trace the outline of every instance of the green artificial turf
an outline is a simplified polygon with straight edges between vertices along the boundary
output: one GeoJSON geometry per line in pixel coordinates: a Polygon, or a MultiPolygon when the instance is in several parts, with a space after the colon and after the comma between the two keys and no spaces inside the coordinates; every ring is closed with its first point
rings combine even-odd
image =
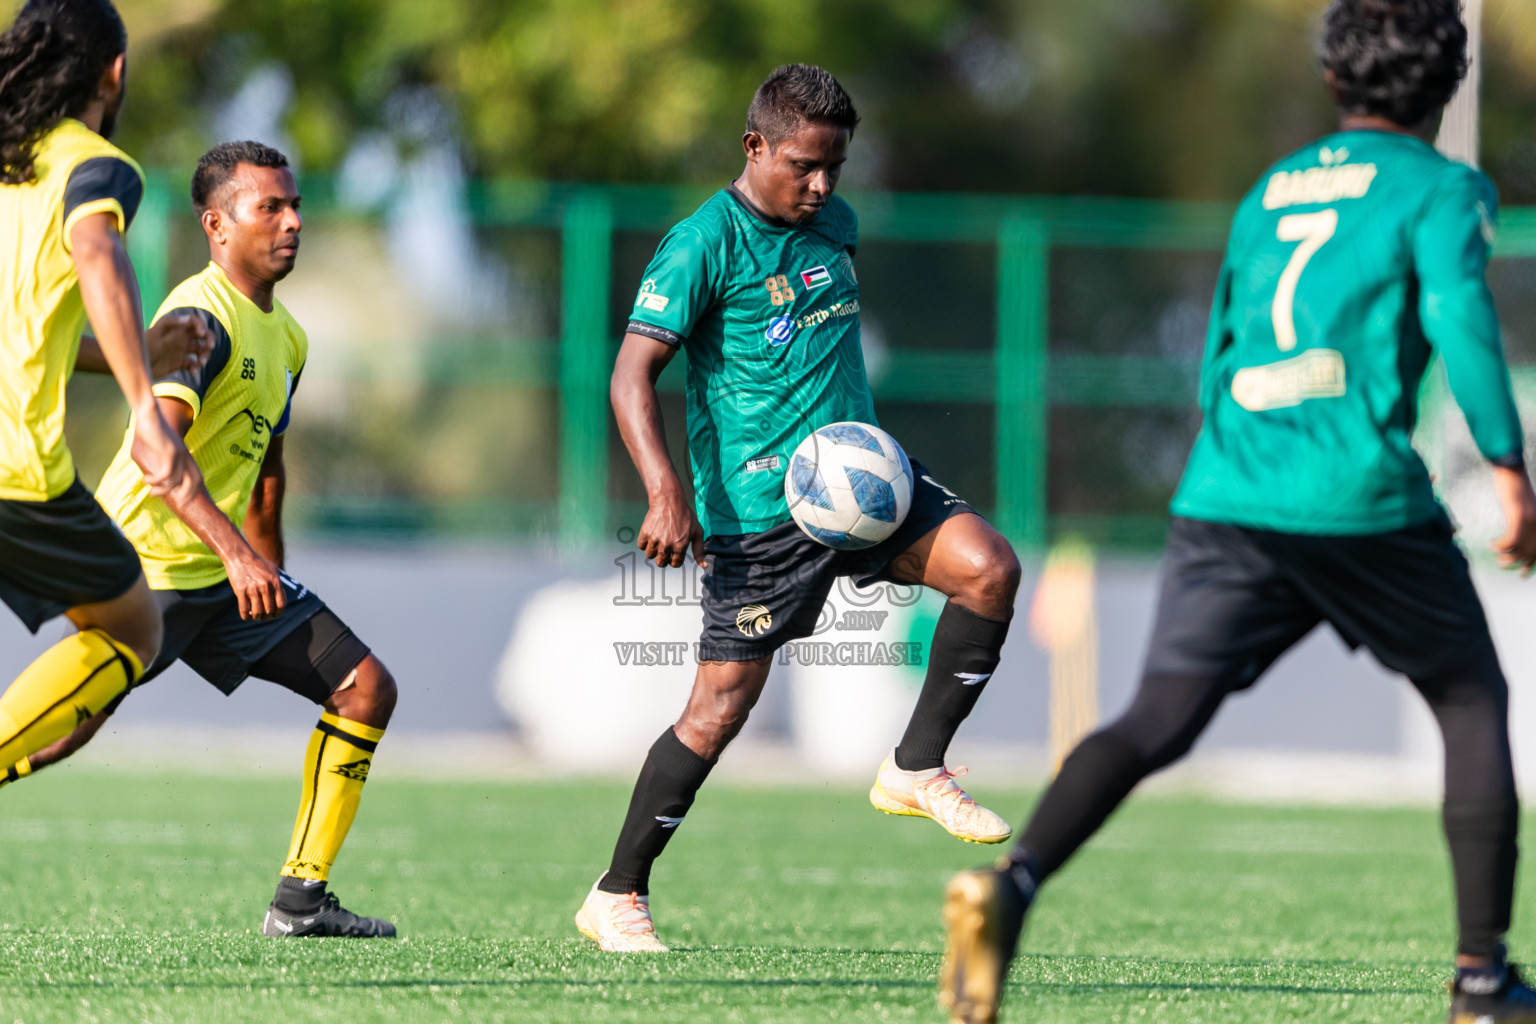
{"type": "MultiPolygon", "coordinates": [[[[605,861],[628,799],[627,785],[586,783],[441,784],[375,780],[332,883],[350,908],[394,918],[403,936],[397,941],[265,940],[255,934],[286,849],[298,782],[117,774],[72,764],[0,791],[0,851],[5,859],[0,919],[0,1022],[437,1021],[942,1021],[932,994],[941,945],[939,894],[951,871],[986,861],[993,851],[953,841],[930,822],[875,813],[854,785],[798,790],[708,786],[654,874],[653,899],[660,933],[678,952],[629,958],[598,953],[576,934],[570,918],[605,861]]],[[[1433,811],[1267,808],[1152,797],[1135,799],[1043,895],[1031,917],[1003,1016],[1005,1021],[1429,1022],[1441,1016],[1453,937],[1447,862],[1433,811]]],[[[1032,803],[1024,793],[980,790],[983,800],[1015,820],[1032,803]]]]}

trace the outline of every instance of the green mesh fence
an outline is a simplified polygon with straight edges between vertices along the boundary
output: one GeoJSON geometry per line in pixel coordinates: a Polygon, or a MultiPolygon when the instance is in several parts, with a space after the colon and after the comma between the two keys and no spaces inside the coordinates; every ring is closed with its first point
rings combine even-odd
{"type": "MultiPolygon", "coordinates": [[[[298,269],[278,293],[310,332],[312,349],[289,438],[290,522],[301,530],[367,540],[381,535],[502,538],[582,550],[640,522],[645,499],[607,410],[607,377],[641,272],[666,228],[692,211],[709,190],[474,182],[443,216],[460,221],[474,276],[445,301],[412,294],[412,229],[394,211],[349,208],[330,181],[305,178],[305,243],[298,269]]],[[[1109,200],[849,193],[862,222],[858,264],[866,354],[882,423],[943,482],[978,506],[1019,545],[1034,549],[1067,532],[1110,547],[1147,548],[1160,544],[1168,500],[1199,422],[1193,405],[1206,315],[1230,213],[1229,206],[1109,200]]],[[[129,240],[148,308],[207,259],[200,230],[170,179],[155,176],[129,240]]],[[[1512,362],[1536,366],[1536,210],[1507,210],[1492,278],[1506,321],[1512,362]]],[[[70,437],[88,482],[101,471],[121,437],[123,414],[109,381],[81,379],[72,388],[70,437]]],[[[660,381],[674,458],[686,466],[681,365],[673,365],[660,381]]]]}

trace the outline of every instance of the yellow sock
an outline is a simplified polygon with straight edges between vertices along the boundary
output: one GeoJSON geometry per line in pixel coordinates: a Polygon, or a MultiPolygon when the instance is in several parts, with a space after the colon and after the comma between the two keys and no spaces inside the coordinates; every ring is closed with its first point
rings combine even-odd
{"type": "Polygon", "coordinates": [[[385,731],[323,712],[306,752],[301,803],[288,858],[280,874],[296,878],[325,880],[355,818],[376,746],[385,731]]]}
{"type": "Polygon", "coordinates": [[[65,639],[44,652],[0,696],[0,764],[13,765],[69,734],[82,722],[103,709],[144,673],[144,668],[130,649],[115,642],[99,629],[87,629],[65,639]]]}
{"type": "Polygon", "coordinates": [[[29,759],[24,757],[7,769],[4,777],[0,779],[0,787],[28,776],[32,773],[32,767],[29,759]]]}

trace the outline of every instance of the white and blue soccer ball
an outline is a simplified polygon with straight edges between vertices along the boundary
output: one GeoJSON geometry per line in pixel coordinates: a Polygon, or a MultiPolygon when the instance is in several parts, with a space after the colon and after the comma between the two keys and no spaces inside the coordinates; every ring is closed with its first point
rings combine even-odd
{"type": "Polygon", "coordinates": [[[814,431],[797,445],[784,478],[785,495],[793,519],[809,537],[833,549],[856,551],[886,540],[896,531],[910,510],[914,480],[909,460],[900,446],[890,435],[876,426],[857,422],[836,422],[814,431]]]}

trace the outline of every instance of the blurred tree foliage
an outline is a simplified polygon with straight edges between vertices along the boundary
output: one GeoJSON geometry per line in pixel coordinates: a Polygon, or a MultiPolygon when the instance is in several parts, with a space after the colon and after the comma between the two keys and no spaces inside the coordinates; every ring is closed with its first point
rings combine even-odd
{"type": "MultiPolygon", "coordinates": [[[[719,182],[739,166],[738,138],[750,92],[772,66],[794,59],[824,64],[848,85],[865,118],[849,182],[900,189],[1015,191],[1231,199],[1242,192],[1266,163],[1331,126],[1333,116],[1312,56],[1324,0],[704,0],[121,0],[133,39],[133,91],[122,140],[151,165],[186,166],[211,139],[215,112],[258,67],[286,67],[294,90],[282,124],[305,168],[336,169],[358,139],[380,132],[399,135],[399,97],[426,85],[452,119],[472,173],[571,180],[719,182]]],[[[1485,159],[1510,201],[1536,202],[1536,5],[1529,0],[1487,0],[1485,159]]]]}

